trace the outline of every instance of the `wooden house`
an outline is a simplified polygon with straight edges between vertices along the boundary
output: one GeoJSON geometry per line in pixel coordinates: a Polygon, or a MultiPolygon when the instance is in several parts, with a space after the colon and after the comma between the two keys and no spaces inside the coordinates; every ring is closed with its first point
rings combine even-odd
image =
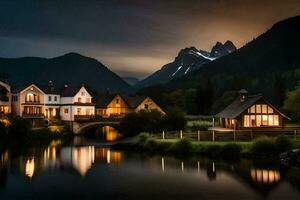
{"type": "Polygon", "coordinates": [[[284,119],[290,119],[281,112],[274,106],[265,100],[265,98],[261,95],[248,95],[248,92],[244,89],[239,92],[240,96],[231,104],[228,106],[221,112],[215,116],[221,118],[221,123],[224,128],[235,129],[250,129],[257,128],[255,129],[264,128],[279,128],[284,126],[284,119]]]}

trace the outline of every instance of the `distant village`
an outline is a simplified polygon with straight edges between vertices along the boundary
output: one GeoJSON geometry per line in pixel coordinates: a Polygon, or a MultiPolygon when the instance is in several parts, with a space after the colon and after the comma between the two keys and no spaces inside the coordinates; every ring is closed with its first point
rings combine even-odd
{"type": "Polygon", "coordinates": [[[142,109],[151,110],[155,109],[163,113],[163,111],[150,97],[144,96],[127,96],[120,94],[112,94],[108,93],[94,97],[88,91],[84,85],[77,87],[66,85],[61,89],[55,86],[53,82],[49,81],[47,85],[43,86],[31,84],[20,87],[13,87],[6,83],[0,81],[0,86],[6,90],[6,97],[0,100],[0,114],[7,114],[11,113],[29,120],[32,122],[33,127],[38,127],[45,123],[50,123],[51,120],[58,119],[65,122],[69,122],[89,120],[97,118],[121,118],[131,112],[137,112],[142,109]]]}

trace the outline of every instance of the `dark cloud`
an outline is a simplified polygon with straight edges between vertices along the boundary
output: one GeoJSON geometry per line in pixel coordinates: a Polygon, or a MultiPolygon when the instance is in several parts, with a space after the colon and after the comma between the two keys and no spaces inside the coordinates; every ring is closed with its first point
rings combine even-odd
{"type": "Polygon", "coordinates": [[[51,0],[47,1],[29,0],[1,0],[0,5],[0,56],[5,57],[32,56],[40,56],[51,57],[72,51],[76,51],[92,57],[95,57],[115,71],[125,75],[135,75],[142,77],[156,70],[174,58],[179,50],[187,46],[195,46],[202,49],[209,50],[216,41],[223,41],[230,39],[239,47],[263,32],[274,23],[288,17],[300,14],[300,0],[294,0],[181,0],[167,0],[163,1],[153,0],[149,1],[137,0],[102,0],[51,0]]]}

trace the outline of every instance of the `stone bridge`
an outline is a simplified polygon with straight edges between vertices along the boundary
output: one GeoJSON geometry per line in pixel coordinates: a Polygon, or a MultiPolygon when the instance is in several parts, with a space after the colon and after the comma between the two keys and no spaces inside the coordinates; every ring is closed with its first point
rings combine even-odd
{"type": "Polygon", "coordinates": [[[72,126],[73,128],[73,132],[76,134],[82,134],[89,130],[90,129],[96,127],[106,126],[110,126],[114,127],[119,125],[120,121],[119,119],[115,119],[111,120],[96,121],[78,122],[73,122],[72,126]]]}

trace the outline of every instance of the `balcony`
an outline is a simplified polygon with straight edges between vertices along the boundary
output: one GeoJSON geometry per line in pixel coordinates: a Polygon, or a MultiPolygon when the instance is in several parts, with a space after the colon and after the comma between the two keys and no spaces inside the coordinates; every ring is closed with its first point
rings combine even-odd
{"type": "Polygon", "coordinates": [[[95,119],[95,115],[74,115],[74,121],[91,121],[95,119]]]}
{"type": "Polygon", "coordinates": [[[42,113],[29,113],[23,112],[22,115],[23,118],[44,118],[44,114],[42,113]]]}
{"type": "Polygon", "coordinates": [[[26,101],[25,99],[25,104],[32,104],[36,105],[40,104],[40,101],[26,101]]]}

